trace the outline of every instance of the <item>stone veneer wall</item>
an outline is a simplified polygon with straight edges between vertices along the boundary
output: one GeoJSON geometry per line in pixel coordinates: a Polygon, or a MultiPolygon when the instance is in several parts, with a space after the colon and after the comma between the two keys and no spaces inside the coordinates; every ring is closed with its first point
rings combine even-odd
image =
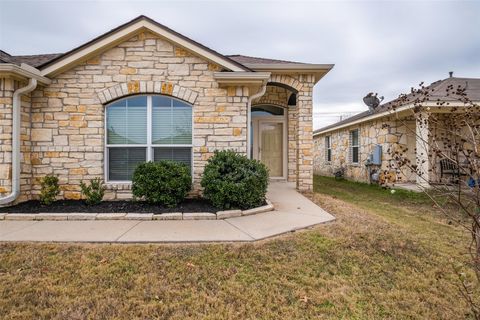
{"type": "Polygon", "coordinates": [[[252,106],[256,105],[269,104],[284,107],[287,114],[287,128],[288,132],[287,134],[288,140],[287,144],[288,152],[287,160],[288,174],[288,181],[292,182],[296,181],[296,146],[297,148],[296,139],[296,117],[297,111],[295,106],[288,106],[288,99],[293,92],[282,87],[272,85],[268,85],[265,94],[252,102],[252,106]]]}
{"type": "Polygon", "coordinates": [[[297,79],[302,85],[301,90],[299,90],[297,97],[297,109],[296,138],[297,148],[296,152],[297,156],[297,161],[296,165],[297,169],[297,188],[302,191],[309,191],[313,190],[313,136],[313,88],[315,84],[315,77],[312,75],[306,75],[300,74],[297,79]]]}
{"type": "Polygon", "coordinates": [[[415,130],[415,121],[410,119],[401,121],[393,119],[386,119],[367,122],[315,136],[315,153],[314,170],[315,174],[326,175],[333,175],[334,172],[341,167],[346,168],[346,177],[356,181],[369,182],[368,171],[365,163],[368,157],[373,151],[374,147],[378,144],[382,146],[382,161],[381,170],[387,170],[396,176],[397,181],[415,181],[415,175],[405,168],[398,171],[393,162],[389,161],[391,157],[388,152],[389,148],[404,148],[408,146],[407,157],[415,164],[415,136],[411,129],[415,130]],[[349,162],[349,140],[350,130],[359,129],[360,139],[359,160],[359,164],[353,164],[349,162]],[[332,162],[326,161],[325,140],[326,135],[331,137],[332,162]]]}
{"type": "MultiPolygon", "coordinates": [[[[194,120],[194,188],[197,193],[200,188],[200,177],[207,159],[218,149],[233,149],[245,155],[246,149],[246,107],[249,93],[247,88],[239,87],[220,88],[213,78],[213,72],[221,70],[220,68],[150,33],[142,33],[93,58],[54,77],[50,85],[42,89],[34,91],[32,95],[32,148],[33,178],[39,178],[47,174],[55,174],[59,176],[64,198],[75,199],[80,198],[79,182],[97,177],[104,178],[104,105],[117,98],[131,94],[144,93],[156,93],[174,96],[190,102],[193,106],[194,120]]],[[[109,190],[105,199],[130,198],[129,185],[113,184],[108,185],[109,190]]],[[[35,195],[39,193],[39,185],[34,180],[33,191],[35,195]]]]}
{"type": "Polygon", "coordinates": [[[15,80],[7,78],[2,78],[0,81],[0,193],[7,193],[11,191],[11,158],[12,144],[11,140],[12,128],[12,115],[13,93],[17,86],[15,80]]]}
{"type": "MultiPolygon", "coordinates": [[[[246,154],[246,114],[249,92],[247,87],[234,87],[220,88],[213,75],[220,67],[193,55],[189,52],[145,31],[95,57],[52,77],[52,83],[44,87],[40,86],[28,96],[22,99],[22,158],[21,197],[16,202],[38,197],[40,190],[39,179],[48,174],[59,176],[62,197],[66,199],[80,199],[80,182],[98,177],[104,179],[104,105],[118,98],[134,94],[163,94],[180,98],[192,104],[194,116],[194,169],[194,195],[200,192],[200,178],[207,160],[215,150],[233,149],[242,154],[246,154]]],[[[271,82],[284,84],[298,90],[297,106],[288,111],[289,152],[288,157],[288,177],[290,181],[298,179],[298,188],[311,191],[313,170],[312,141],[312,91],[315,78],[311,75],[276,75],[271,76],[271,82]]],[[[0,83],[0,196],[10,191],[11,183],[11,108],[13,92],[20,84],[10,79],[3,79],[0,83]]],[[[131,197],[130,185],[109,183],[105,199],[122,199],[131,197]]],[[[277,87],[277,92],[271,91],[271,99],[286,101],[287,97],[285,89],[277,87]]]]}
{"type": "MultiPolygon", "coordinates": [[[[12,159],[12,114],[13,94],[15,90],[26,85],[27,83],[20,82],[11,78],[1,78],[0,81],[0,195],[5,195],[11,192],[12,184],[12,167],[11,163],[12,159]]],[[[20,179],[21,191],[17,202],[28,200],[30,196],[32,180],[31,171],[30,153],[31,149],[30,132],[31,125],[30,118],[30,114],[31,102],[30,95],[23,95],[21,102],[21,128],[20,133],[21,141],[20,145],[21,149],[21,167],[20,179]]]]}
{"type": "Polygon", "coordinates": [[[313,75],[305,75],[301,74],[289,75],[279,75],[273,74],[271,81],[273,83],[280,83],[288,86],[297,91],[297,99],[296,106],[287,106],[288,101],[291,91],[282,87],[274,86],[267,86],[266,94],[252,104],[275,104],[281,106],[287,107],[288,139],[287,148],[288,146],[288,181],[296,181],[298,189],[302,191],[311,191],[313,188],[313,136],[312,123],[313,119],[312,114],[313,106],[312,102],[315,79],[313,75]]]}

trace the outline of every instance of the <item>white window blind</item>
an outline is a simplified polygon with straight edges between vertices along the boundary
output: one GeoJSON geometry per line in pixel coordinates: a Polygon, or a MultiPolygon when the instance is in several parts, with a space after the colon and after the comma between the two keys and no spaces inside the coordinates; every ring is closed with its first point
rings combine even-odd
{"type": "Polygon", "coordinates": [[[192,144],[192,111],[190,106],[180,101],[167,98],[154,96],[153,98],[152,121],[152,144],[168,145],[187,144],[192,144]]]}
{"type": "Polygon", "coordinates": [[[350,137],[349,142],[350,150],[349,154],[350,162],[356,164],[360,163],[359,162],[359,131],[360,130],[357,129],[350,131],[350,137]]]}
{"type": "Polygon", "coordinates": [[[106,139],[107,181],[130,181],[136,166],[140,163],[147,161],[171,160],[183,163],[192,169],[192,107],[188,104],[176,99],[164,96],[134,96],[117,101],[107,106],[106,111],[106,121],[107,135],[106,139]]]}
{"type": "Polygon", "coordinates": [[[154,150],[154,161],[168,160],[180,162],[186,164],[190,169],[191,165],[191,148],[173,147],[155,147],[154,150]]]}
{"type": "Polygon", "coordinates": [[[326,136],[325,139],[325,153],[326,161],[330,162],[331,160],[331,136],[326,136]]]}
{"type": "Polygon", "coordinates": [[[119,147],[114,148],[109,148],[108,151],[109,167],[108,176],[108,180],[113,181],[125,181],[130,180],[137,165],[146,161],[146,148],[139,147],[127,148],[119,147]]]}
{"type": "Polygon", "coordinates": [[[144,96],[121,100],[114,103],[108,107],[107,118],[107,144],[147,144],[147,97],[144,96]]]}

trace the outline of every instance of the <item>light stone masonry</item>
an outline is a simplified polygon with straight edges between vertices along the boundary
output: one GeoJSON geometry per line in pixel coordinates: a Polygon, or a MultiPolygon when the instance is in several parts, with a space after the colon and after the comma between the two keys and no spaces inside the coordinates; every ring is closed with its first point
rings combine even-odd
{"type": "MultiPolygon", "coordinates": [[[[57,175],[60,179],[61,199],[81,199],[80,182],[98,178],[104,179],[105,142],[105,105],[117,99],[136,94],[160,94],[175,97],[193,105],[193,195],[199,195],[201,191],[200,180],[207,162],[215,150],[232,149],[242,154],[247,153],[247,110],[248,98],[252,94],[246,86],[221,87],[213,76],[214,72],[222,71],[221,67],[151,33],[143,32],[84,62],[53,76],[51,85],[41,86],[22,99],[22,147],[21,195],[17,202],[38,198],[40,191],[40,179],[49,174],[57,175]]],[[[265,103],[286,107],[288,123],[288,181],[297,181],[299,190],[311,190],[313,173],[312,110],[312,93],[315,80],[313,75],[303,74],[282,75],[272,74],[270,81],[283,87],[269,85],[266,95],[255,101],[253,105],[265,103]],[[290,95],[293,91],[297,92],[297,106],[286,106],[290,95]]],[[[26,84],[6,77],[0,80],[0,197],[11,191],[11,152],[12,98],[14,90],[26,84]]],[[[105,200],[132,199],[130,186],[112,183],[107,185],[105,200]]]]}

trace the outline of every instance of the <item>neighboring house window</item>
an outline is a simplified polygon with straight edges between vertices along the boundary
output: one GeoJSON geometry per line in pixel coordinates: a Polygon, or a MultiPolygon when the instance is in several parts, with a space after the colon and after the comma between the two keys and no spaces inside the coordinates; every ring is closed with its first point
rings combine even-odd
{"type": "Polygon", "coordinates": [[[350,159],[351,163],[358,164],[359,162],[359,131],[360,130],[357,129],[350,131],[350,159]]]}
{"type": "Polygon", "coordinates": [[[331,136],[326,136],[325,139],[325,151],[326,161],[329,162],[331,161],[332,154],[331,145],[331,136]]]}
{"type": "Polygon", "coordinates": [[[136,96],[123,99],[113,102],[106,107],[106,165],[106,181],[130,181],[137,165],[146,161],[172,160],[184,163],[192,168],[192,107],[188,104],[170,97],[153,95],[155,96],[136,96]]]}

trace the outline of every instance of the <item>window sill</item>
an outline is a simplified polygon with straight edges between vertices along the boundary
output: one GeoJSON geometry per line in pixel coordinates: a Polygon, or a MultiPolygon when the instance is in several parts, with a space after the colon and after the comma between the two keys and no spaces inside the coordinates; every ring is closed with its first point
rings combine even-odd
{"type": "Polygon", "coordinates": [[[130,182],[106,182],[105,185],[106,190],[131,190],[132,186],[132,183],[130,182]]]}

